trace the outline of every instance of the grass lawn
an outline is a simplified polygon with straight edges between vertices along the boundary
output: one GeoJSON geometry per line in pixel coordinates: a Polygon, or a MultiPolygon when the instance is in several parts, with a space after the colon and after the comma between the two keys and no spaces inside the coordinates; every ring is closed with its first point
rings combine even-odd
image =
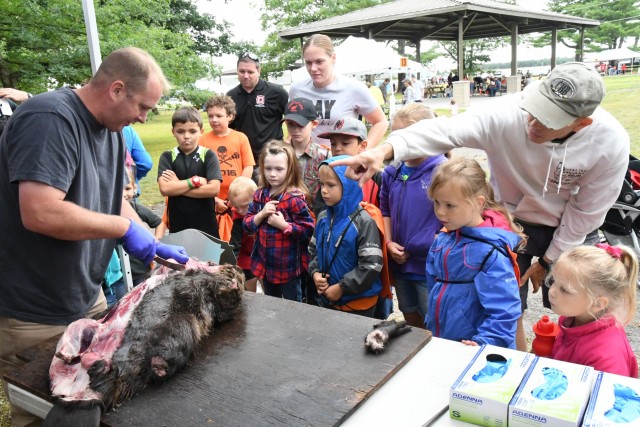
{"type": "MultiPolygon", "coordinates": [[[[636,101],[640,99],[640,75],[636,74],[632,75],[603,77],[606,87],[606,94],[602,106],[614,116],[625,128],[630,135],[631,143],[631,153],[637,157],[640,156],[640,118],[634,105],[636,101]]],[[[605,140],[602,144],[606,144],[605,140]]]]}
{"type": "MultiPolygon", "coordinates": [[[[160,155],[165,151],[174,148],[177,144],[175,139],[171,132],[171,124],[172,110],[161,110],[159,115],[154,116],[144,124],[137,123],[134,127],[143,142],[145,147],[153,159],[153,167],[146,177],[140,181],[141,191],[141,197],[140,201],[147,206],[163,202],[163,198],[159,192],[157,182],[157,168],[160,155]]],[[[206,131],[210,130],[206,117],[203,112],[203,121],[206,131]]]]}

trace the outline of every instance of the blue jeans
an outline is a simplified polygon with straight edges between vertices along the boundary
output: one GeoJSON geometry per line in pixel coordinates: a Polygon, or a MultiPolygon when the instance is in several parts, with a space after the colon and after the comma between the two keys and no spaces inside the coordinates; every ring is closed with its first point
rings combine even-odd
{"type": "Polygon", "coordinates": [[[103,286],[103,290],[107,301],[107,307],[110,308],[118,302],[127,292],[127,287],[122,278],[108,287],[103,286]]]}
{"type": "Polygon", "coordinates": [[[272,283],[263,278],[261,282],[265,295],[277,297],[299,302],[302,302],[302,296],[301,281],[300,276],[288,282],[279,284],[272,283]]]}
{"type": "Polygon", "coordinates": [[[393,311],[393,300],[385,297],[379,296],[374,312],[373,317],[377,319],[386,320],[390,316],[393,311]]]}
{"type": "Polygon", "coordinates": [[[423,319],[427,313],[428,303],[428,292],[426,280],[412,280],[397,278],[394,283],[400,311],[404,313],[412,313],[417,312],[423,319]]]}

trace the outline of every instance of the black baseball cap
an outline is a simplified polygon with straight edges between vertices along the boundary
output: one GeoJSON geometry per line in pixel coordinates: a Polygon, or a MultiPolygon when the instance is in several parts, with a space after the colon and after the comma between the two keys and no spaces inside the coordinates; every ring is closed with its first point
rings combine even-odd
{"type": "Polygon", "coordinates": [[[289,120],[293,121],[301,126],[306,126],[309,122],[317,119],[316,107],[310,99],[300,97],[302,98],[295,98],[288,103],[285,109],[285,115],[282,121],[289,120]]]}

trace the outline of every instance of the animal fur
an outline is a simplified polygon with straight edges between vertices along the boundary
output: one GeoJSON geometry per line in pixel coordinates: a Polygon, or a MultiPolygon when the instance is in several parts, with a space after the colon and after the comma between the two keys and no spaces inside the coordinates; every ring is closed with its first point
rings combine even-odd
{"type": "Polygon", "coordinates": [[[235,267],[223,267],[217,275],[197,270],[188,270],[182,274],[169,275],[162,285],[151,290],[137,308],[125,333],[122,346],[114,353],[111,369],[105,372],[104,361],[97,362],[89,370],[91,381],[91,388],[100,393],[107,408],[130,398],[154,381],[164,380],[184,368],[196,350],[198,343],[212,331],[214,323],[219,323],[230,319],[238,308],[241,297],[242,281],[241,272],[235,267]]]}
{"type": "Polygon", "coordinates": [[[389,321],[383,321],[373,326],[374,330],[367,334],[364,340],[366,349],[377,354],[385,350],[385,347],[392,338],[403,334],[410,331],[411,327],[407,325],[405,321],[396,322],[396,320],[389,321]]]}
{"type": "Polygon", "coordinates": [[[199,343],[211,333],[215,324],[229,320],[239,308],[244,281],[242,271],[236,266],[213,266],[189,260],[188,269],[182,272],[153,276],[126,295],[101,320],[81,319],[69,325],[59,342],[50,369],[51,389],[57,405],[79,408],[89,408],[97,405],[107,409],[128,399],[155,381],[162,381],[184,368],[197,349],[199,343]]]}

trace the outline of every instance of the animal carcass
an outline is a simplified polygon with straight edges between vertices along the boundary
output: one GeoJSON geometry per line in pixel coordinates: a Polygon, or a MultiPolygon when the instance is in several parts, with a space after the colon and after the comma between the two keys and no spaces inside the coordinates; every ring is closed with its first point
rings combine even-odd
{"type": "Polygon", "coordinates": [[[210,267],[205,264],[191,262],[183,272],[153,276],[126,295],[100,320],[82,319],[70,324],[59,342],[50,369],[51,390],[58,404],[77,406],[93,406],[97,404],[107,409],[133,396],[153,381],[166,379],[184,367],[196,349],[199,342],[212,332],[214,324],[230,319],[239,307],[244,280],[241,270],[234,266],[220,266],[210,267]]]}

